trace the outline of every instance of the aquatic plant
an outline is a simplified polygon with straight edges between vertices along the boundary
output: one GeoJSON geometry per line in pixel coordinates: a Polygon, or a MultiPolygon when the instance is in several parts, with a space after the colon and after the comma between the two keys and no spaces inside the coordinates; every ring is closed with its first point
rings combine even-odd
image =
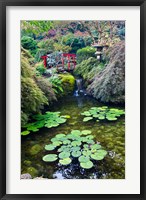
{"type": "Polygon", "coordinates": [[[83,120],[85,122],[86,122],[95,118],[96,119],[97,119],[96,121],[102,120],[115,121],[120,117],[120,116],[125,114],[124,110],[113,108],[108,108],[108,106],[103,106],[101,107],[93,107],[88,110],[89,111],[83,111],[85,112],[81,113],[81,115],[86,116],[83,120]]]}
{"type": "Polygon", "coordinates": [[[32,132],[36,132],[40,130],[38,129],[45,127],[50,128],[60,126],[58,125],[62,124],[66,122],[66,116],[60,116],[60,112],[47,112],[43,115],[41,114],[35,115],[34,114],[33,119],[37,121],[28,124],[23,127],[27,129],[22,132],[21,131],[21,135],[28,135],[32,130],[32,132]]]}
{"type": "Polygon", "coordinates": [[[94,136],[92,135],[90,130],[85,130],[81,131],[77,130],[72,130],[70,134],[64,135],[66,134],[58,134],[53,138],[51,139],[51,143],[47,145],[45,145],[45,150],[49,151],[53,151],[53,155],[52,153],[46,155],[41,159],[46,162],[53,162],[59,159],[60,160],[58,162],[62,165],[67,165],[71,163],[76,161],[79,162],[81,168],[88,169],[92,168],[94,166],[94,162],[96,161],[103,160],[106,155],[107,155],[107,151],[103,149],[101,145],[93,140],[94,136]]]}

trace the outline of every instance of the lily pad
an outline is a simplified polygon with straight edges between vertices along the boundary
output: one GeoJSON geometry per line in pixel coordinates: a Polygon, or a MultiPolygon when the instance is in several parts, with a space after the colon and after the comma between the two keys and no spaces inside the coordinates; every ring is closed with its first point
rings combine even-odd
{"type": "Polygon", "coordinates": [[[83,135],[87,135],[91,134],[91,131],[89,130],[85,130],[81,131],[81,134],[83,135]]]}
{"type": "Polygon", "coordinates": [[[78,158],[79,162],[84,163],[85,161],[85,163],[89,161],[89,157],[87,156],[82,156],[84,155],[81,156],[78,158]]]}
{"type": "Polygon", "coordinates": [[[74,157],[79,157],[81,154],[81,152],[79,151],[74,151],[70,154],[74,157]]]}
{"type": "Polygon", "coordinates": [[[31,132],[29,131],[25,131],[21,132],[21,136],[22,134],[24,136],[29,134],[31,132]]]}
{"type": "Polygon", "coordinates": [[[56,154],[47,154],[49,155],[45,155],[43,158],[43,161],[48,162],[53,162],[57,160],[58,159],[56,154]]]}
{"type": "Polygon", "coordinates": [[[57,147],[55,145],[51,144],[47,145],[45,145],[45,150],[51,151],[55,149],[57,147]]]}
{"type": "Polygon", "coordinates": [[[73,146],[80,146],[81,144],[81,142],[79,141],[74,141],[70,144],[73,146]]]}
{"type": "Polygon", "coordinates": [[[103,160],[104,158],[104,156],[97,153],[93,154],[91,154],[91,158],[95,160],[103,160]]]}
{"type": "Polygon", "coordinates": [[[64,139],[63,144],[70,144],[72,142],[69,140],[65,140],[64,139]]]}
{"type": "Polygon", "coordinates": [[[91,149],[100,149],[101,147],[101,145],[97,144],[95,144],[91,146],[91,149]]]}
{"type": "Polygon", "coordinates": [[[77,135],[80,135],[81,132],[78,130],[73,130],[72,129],[71,134],[75,135],[79,136],[77,135]]]}
{"type": "Polygon", "coordinates": [[[63,165],[67,165],[71,163],[71,160],[68,156],[68,158],[66,158],[59,160],[59,163],[63,165]]]}
{"type": "Polygon", "coordinates": [[[93,162],[91,161],[87,161],[89,162],[80,162],[80,166],[85,169],[89,169],[93,167],[93,162]]]}
{"type": "Polygon", "coordinates": [[[59,146],[63,143],[60,141],[54,141],[53,144],[55,146],[59,146]]]}
{"type": "Polygon", "coordinates": [[[64,134],[58,134],[57,133],[56,138],[59,139],[63,137],[67,135],[64,134]]]}
{"type": "Polygon", "coordinates": [[[85,117],[83,120],[83,122],[85,122],[89,121],[93,119],[93,117],[85,117]]]}
{"type": "Polygon", "coordinates": [[[64,158],[68,158],[70,155],[70,153],[68,152],[63,151],[63,153],[62,151],[59,155],[59,158],[64,159],[64,158]]]}

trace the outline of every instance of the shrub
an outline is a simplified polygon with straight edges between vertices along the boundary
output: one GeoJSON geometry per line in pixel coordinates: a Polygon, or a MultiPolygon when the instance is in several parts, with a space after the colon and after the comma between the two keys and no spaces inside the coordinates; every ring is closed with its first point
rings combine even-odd
{"type": "Polygon", "coordinates": [[[63,93],[62,82],[58,76],[56,75],[57,76],[53,76],[49,78],[49,80],[52,84],[53,89],[56,94],[58,94],[63,93]]]}
{"type": "MultiPolygon", "coordinates": [[[[96,58],[90,57],[92,58],[88,58],[88,59],[81,62],[80,64],[76,65],[76,67],[74,71],[74,74],[77,75],[82,76],[85,81],[88,81],[88,76],[90,75],[90,79],[94,78],[92,77],[91,76],[90,72],[91,73],[93,69],[97,69],[98,67],[99,62],[98,61],[96,58]]],[[[95,75],[93,72],[93,76],[95,75]]]]}
{"type": "Polygon", "coordinates": [[[108,49],[107,54],[106,52],[107,59],[109,62],[104,70],[102,71],[94,77],[94,81],[92,83],[88,88],[88,93],[91,94],[97,99],[103,102],[122,103],[126,102],[125,101],[125,43],[122,41],[112,47],[108,49]]]}
{"type": "Polygon", "coordinates": [[[64,95],[68,95],[73,93],[75,85],[75,79],[71,74],[67,73],[68,74],[60,74],[58,75],[62,82],[63,94],[64,95]]]}
{"type": "Polygon", "coordinates": [[[49,80],[42,77],[35,77],[35,80],[38,86],[44,93],[48,100],[48,102],[53,102],[51,101],[57,100],[54,92],[52,84],[49,82],[49,80]]]}
{"type": "Polygon", "coordinates": [[[41,62],[37,63],[36,62],[35,68],[36,66],[36,75],[42,75],[46,72],[46,68],[45,68],[43,63],[41,62]]]}
{"type": "Polygon", "coordinates": [[[30,65],[29,60],[25,57],[24,56],[23,51],[22,49],[21,58],[21,105],[22,117],[21,115],[22,125],[23,125],[28,121],[30,116],[34,113],[40,112],[40,111],[43,106],[48,104],[47,98],[45,96],[43,92],[37,85],[33,77],[34,74],[33,69],[30,65]]]}
{"type": "Polygon", "coordinates": [[[88,46],[87,47],[80,49],[77,51],[77,62],[80,63],[84,60],[86,60],[91,57],[95,57],[95,55],[96,49],[92,47],[88,46]]]}
{"type": "Polygon", "coordinates": [[[32,37],[24,36],[21,38],[21,43],[22,47],[30,51],[30,53],[34,56],[36,54],[37,48],[37,43],[32,37]]]}

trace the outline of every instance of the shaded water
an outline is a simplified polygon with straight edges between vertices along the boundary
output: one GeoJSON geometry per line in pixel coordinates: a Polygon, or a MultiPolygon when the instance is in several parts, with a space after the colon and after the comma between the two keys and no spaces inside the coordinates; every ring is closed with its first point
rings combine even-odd
{"type": "Polygon", "coordinates": [[[27,136],[22,138],[22,143],[21,150],[22,154],[21,161],[21,173],[30,173],[33,177],[42,176],[45,178],[68,179],[125,179],[125,121],[124,117],[119,119],[115,122],[94,122],[96,121],[83,122],[83,116],[80,115],[80,113],[92,107],[96,106],[100,106],[104,105],[97,102],[97,101],[87,96],[82,96],[74,97],[70,96],[62,100],[59,100],[57,104],[52,107],[51,111],[60,111],[62,115],[70,115],[71,119],[67,119],[67,122],[55,128],[48,129],[46,128],[40,129],[40,131],[27,136]],[[108,153],[104,160],[96,162],[92,169],[85,170],[80,168],[78,164],[74,163],[67,166],[60,166],[57,162],[51,163],[46,163],[42,161],[42,157],[48,153],[44,148],[45,144],[49,144],[51,138],[55,136],[56,134],[63,133],[67,134],[71,132],[71,130],[91,130],[93,135],[95,136],[95,140],[101,143],[101,144],[108,153]]]}

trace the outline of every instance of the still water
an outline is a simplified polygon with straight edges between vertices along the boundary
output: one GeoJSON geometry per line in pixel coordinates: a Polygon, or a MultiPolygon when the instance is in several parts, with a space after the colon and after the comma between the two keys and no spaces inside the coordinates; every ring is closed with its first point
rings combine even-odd
{"type": "MultiPolygon", "coordinates": [[[[69,96],[62,100],[59,100],[51,109],[51,111],[60,111],[62,115],[71,115],[67,122],[57,127],[49,129],[45,128],[41,129],[37,132],[21,138],[21,174],[28,173],[32,175],[32,177],[40,177],[52,179],[125,179],[125,118],[123,117],[114,122],[94,122],[96,121],[83,122],[83,117],[80,113],[89,109],[95,106],[104,106],[94,99],[87,96],[69,96]],[[81,169],[77,163],[73,163],[67,166],[62,166],[57,163],[59,162],[48,163],[42,162],[42,157],[48,153],[44,148],[45,145],[50,143],[50,139],[57,134],[62,133],[67,134],[71,132],[71,130],[91,130],[93,135],[95,136],[95,140],[101,144],[108,153],[104,160],[96,162],[96,163],[92,169],[81,169]]],[[[124,107],[118,107],[116,108],[124,109],[124,107]]]]}

